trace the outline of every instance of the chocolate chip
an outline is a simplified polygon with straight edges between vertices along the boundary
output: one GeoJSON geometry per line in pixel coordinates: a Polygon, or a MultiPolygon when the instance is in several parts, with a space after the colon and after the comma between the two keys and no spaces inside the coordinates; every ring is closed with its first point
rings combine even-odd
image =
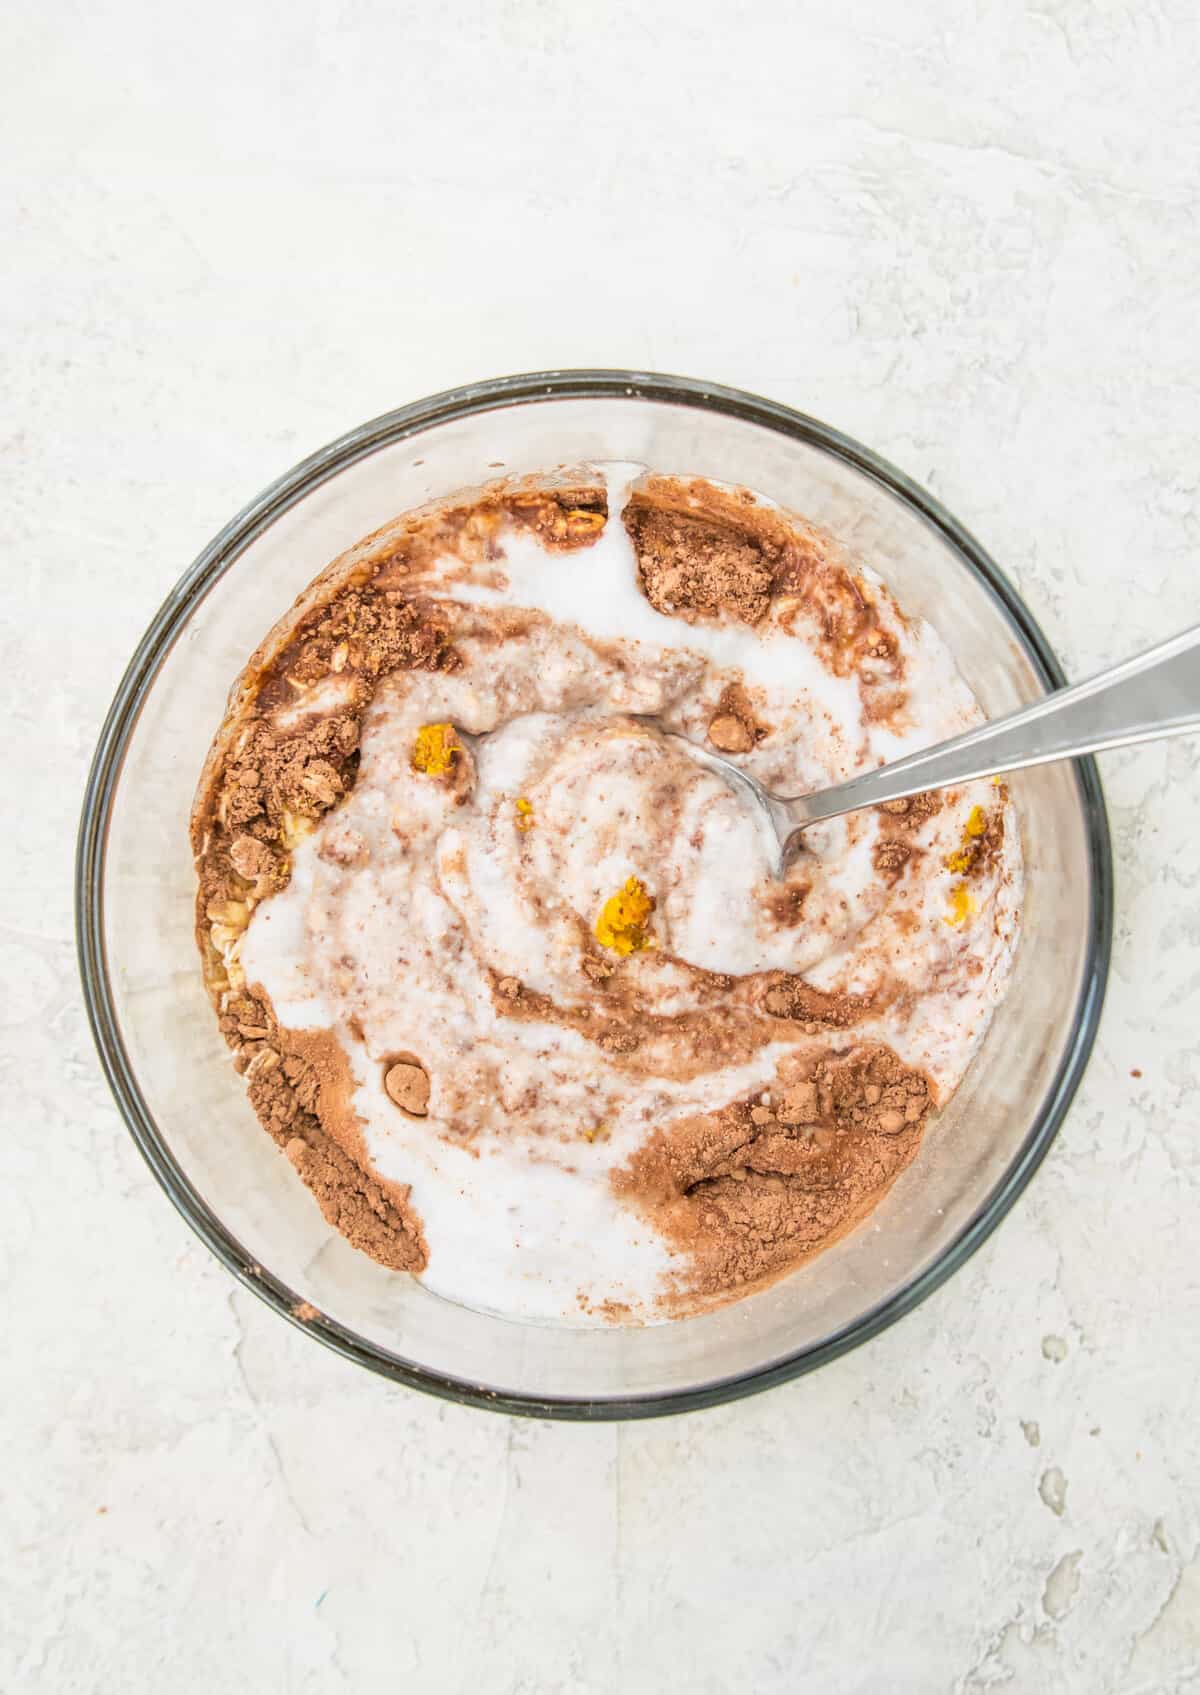
{"type": "Polygon", "coordinates": [[[384,1077],[385,1090],[392,1101],[409,1116],[422,1117],[427,1115],[430,1092],[430,1080],[427,1072],[417,1063],[399,1062],[390,1066],[384,1077]]]}
{"type": "Polygon", "coordinates": [[[720,714],[711,721],[708,730],[708,739],[719,751],[731,753],[743,753],[750,750],[755,740],[752,729],[740,719],[730,714],[720,714]]]}

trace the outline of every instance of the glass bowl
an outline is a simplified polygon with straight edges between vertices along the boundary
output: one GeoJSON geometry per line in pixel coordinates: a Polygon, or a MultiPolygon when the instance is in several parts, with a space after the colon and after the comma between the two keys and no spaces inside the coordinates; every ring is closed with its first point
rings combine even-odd
{"type": "Polygon", "coordinates": [[[597,1331],[514,1323],[453,1304],[359,1254],[333,1231],[253,1115],[204,995],[192,933],[194,880],[186,827],[198,774],[230,686],[258,639],[323,566],[349,545],[404,510],[495,477],[595,459],[639,460],[662,472],[743,483],[814,520],[882,574],[907,612],[927,618],[943,636],[990,717],[1031,701],[1064,680],[1052,652],[1018,595],[975,540],[924,491],[868,450],[813,419],[745,393],[684,379],[623,371],[551,372],[479,383],[404,407],[351,432],[291,470],[228,524],[179,580],[138,646],[104,725],[85,794],[77,864],[77,927],[84,995],[103,1066],[128,1126],[165,1192],[208,1246],[247,1287],[315,1338],[374,1371],[435,1394],[509,1412],[577,1419],[647,1416],[713,1404],[793,1377],[864,1341],[911,1309],[969,1257],[1007,1212],[1045,1154],[1075,1092],[1095,1035],[1110,952],[1112,881],[1108,824],[1093,762],[1046,766],[1013,779],[1028,872],[1023,931],[1010,989],[962,1086],[928,1131],[920,1155],[863,1225],[779,1283],[716,1311],[658,1326],[597,1331]]]}

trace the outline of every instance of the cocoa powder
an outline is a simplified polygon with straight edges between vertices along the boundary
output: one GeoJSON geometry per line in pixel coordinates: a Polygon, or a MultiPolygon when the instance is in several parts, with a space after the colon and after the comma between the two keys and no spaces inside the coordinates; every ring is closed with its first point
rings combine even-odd
{"type": "Polygon", "coordinates": [[[722,615],[752,624],[761,621],[769,606],[774,563],[759,540],[702,517],[662,510],[635,499],[627,507],[624,520],[637,554],[641,584],[648,600],[660,613],[722,615]]]}
{"type": "MultiPolygon", "coordinates": [[[[424,567],[449,552],[468,562],[494,558],[503,525],[526,527],[557,552],[586,548],[601,534],[607,507],[603,490],[574,482],[556,491],[518,489],[388,527],[387,541],[352,550],[303,595],[291,623],[264,643],[233,692],[231,712],[210,754],[192,822],[200,884],[196,925],[221,1026],[262,1123],[316,1197],[324,1216],[356,1246],[389,1267],[419,1272],[428,1254],[407,1187],[381,1181],[371,1166],[355,1112],[348,1059],[333,1034],[282,1030],[263,992],[224,976],[208,934],[214,910],[263,898],[286,884],[297,831],[337,805],[356,780],[360,721],[381,679],[396,669],[452,670],[459,663],[447,610],[419,593],[424,567]],[[320,691],[336,688],[338,709],[326,710],[320,691]]],[[[820,1032],[847,1032],[876,1005],[870,997],[824,993],[792,973],[766,973],[739,981],[702,972],[711,999],[701,1012],[654,1019],[639,1005],[628,966],[593,949],[581,962],[589,1004],[561,1009],[511,976],[497,979],[492,991],[502,1015],[568,1024],[624,1068],[683,1077],[747,1059],[769,1041],[797,1043],[768,1093],[659,1130],[616,1179],[618,1189],[660,1229],[692,1269],[679,1275],[677,1305],[715,1302],[776,1276],[852,1227],[914,1156],[931,1099],[928,1081],[881,1047],[811,1053],[820,1032]]],[[[868,710],[903,711],[902,670],[891,639],[875,627],[871,589],[843,565],[818,533],[709,485],[647,478],[625,511],[644,594],[662,612],[760,623],[780,595],[815,622],[817,648],[832,671],[855,668],[868,710]]],[[[771,734],[744,688],[730,684],[717,701],[707,729],[712,746],[736,756],[771,734]]],[[[936,796],[900,804],[886,815],[876,864],[889,875],[900,875],[936,796]]],[[[400,1110],[420,1115],[429,1096],[425,1068],[400,1059],[380,1078],[400,1110]]],[[[800,882],[778,894],[790,922],[801,922],[806,888],[800,882]]],[[[330,840],[328,854],[352,864],[362,844],[330,840]]]]}
{"type": "Polygon", "coordinates": [[[767,974],[762,1001],[764,1009],[774,1017],[799,1023],[810,1029],[847,1029],[876,1008],[874,997],[841,992],[829,993],[816,988],[797,975],[779,972],[767,974]]]}
{"type": "Polygon", "coordinates": [[[419,1272],[428,1256],[419,1221],[412,1211],[407,1187],[386,1184],[372,1173],[362,1141],[361,1128],[351,1106],[352,1084],[345,1054],[331,1032],[294,1033],[280,1028],[261,990],[243,998],[271,1039],[242,1046],[238,1058],[253,1047],[246,1069],[249,1098],[260,1121],[314,1195],[325,1218],[355,1246],[390,1268],[419,1272]]]}
{"type": "Polygon", "coordinates": [[[675,1302],[681,1310],[719,1303],[773,1279],[839,1237],[874,1206],[917,1152],[924,1120],[933,1102],[927,1077],[903,1064],[884,1046],[867,1046],[843,1055],[830,1051],[816,1059],[783,1061],[777,1088],[722,1110],[660,1129],[616,1177],[617,1188],[688,1261],[675,1302]]]}
{"type": "MultiPolygon", "coordinates": [[[[347,1058],[331,1032],[295,1033],[280,1027],[262,990],[234,987],[209,938],[212,911],[267,897],[287,884],[297,820],[313,823],[340,800],[356,779],[360,721],[380,680],[393,670],[452,670],[458,663],[444,609],[396,586],[433,553],[460,551],[464,558],[485,555],[490,537],[505,519],[537,532],[546,545],[563,552],[590,545],[601,532],[608,502],[600,487],[571,485],[553,492],[520,490],[406,523],[397,542],[350,550],[302,595],[293,614],[262,643],[231,692],[231,706],[203,770],[190,825],[198,878],[196,930],[210,994],[256,1114],[314,1195],[326,1219],[354,1245],[388,1267],[419,1272],[427,1261],[426,1245],[406,1187],[380,1181],[370,1163],[355,1112],[347,1058]],[[333,714],[317,711],[290,729],[279,729],[307,692],[334,683],[346,704],[333,714]]],[[[410,1078],[404,1097],[415,1101],[419,1092],[410,1078]]]]}
{"type": "Polygon", "coordinates": [[[904,660],[894,636],[880,626],[875,590],[828,535],[796,517],[758,504],[749,492],[719,488],[701,478],[687,481],[651,475],[639,482],[626,509],[625,522],[636,549],[642,588],[656,609],[683,617],[720,617],[761,624],[774,600],[780,625],[787,630],[803,619],[807,641],[836,675],[856,677],[865,720],[902,723],[907,704],[904,660]]]}
{"type": "Polygon", "coordinates": [[[722,753],[746,753],[769,733],[769,728],[759,722],[753,703],[746,688],[742,684],[730,683],[722,690],[716,712],[708,727],[708,740],[722,753]]]}

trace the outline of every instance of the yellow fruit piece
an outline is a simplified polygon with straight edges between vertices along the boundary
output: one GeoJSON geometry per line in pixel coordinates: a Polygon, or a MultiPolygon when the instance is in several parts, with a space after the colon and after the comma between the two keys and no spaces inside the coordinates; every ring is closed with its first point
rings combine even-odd
{"type": "Polygon", "coordinates": [[[517,798],[515,802],[515,809],[518,815],[516,825],[519,830],[526,831],[532,828],[535,822],[532,804],[527,798],[522,796],[517,798]]]}
{"type": "Polygon", "coordinates": [[[957,875],[964,875],[970,870],[979,849],[980,841],[987,829],[987,817],[983,808],[977,805],[972,809],[965,824],[960,848],[947,856],[944,862],[946,868],[957,875]]]}
{"type": "Polygon", "coordinates": [[[411,760],[412,769],[436,778],[445,775],[461,753],[454,726],[449,723],[434,723],[421,726],[415,738],[411,760]]]}
{"type": "Polygon", "coordinates": [[[652,939],[647,933],[646,924],[656,904],[639,879],[631,876],[620,891],[607,900],[595,922],[594,933],[601,944],[624,957],[652,945],[652,939]]]}
{"type": "Polygon", "coordinates": [[[944,922],[954,927],[959,927],[978,911],[978,904],[965,883],[958,883],[951,892],[951,904],[949,914],[944,917],[944,922]]]}

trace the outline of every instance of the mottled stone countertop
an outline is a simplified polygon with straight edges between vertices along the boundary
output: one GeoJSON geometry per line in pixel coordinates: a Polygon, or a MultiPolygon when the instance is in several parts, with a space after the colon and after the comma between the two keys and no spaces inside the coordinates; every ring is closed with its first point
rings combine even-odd
{"type": "Polygon", "coordinates": [[[80,1008],[71,932],[71,862],[80,793],[98,725],[133,643],[180,571],[233,510],[305,452],[388,406],[478,376],[561,365],[628,364],[726,380],[800,406],[870,443],[935,491],[1012,573],[1074,676],[1194,621],[1200,601],[1198,227],[1200,46],[1186,0],[983,0],[716,9],[668,0],[585,11],[535,0],[459,0],[423,9],[352,0],[313,10],[272,0],[220,0],[192,14],[143,0],[90,8],[13,0],[5,25],[0,502],[7,822],[3,840],[0,1243],[6,1333],[0,1688],[78,1691],[740,1692],[1178,1695],[1200,1689],[1200,1212],[1200,743],[1179,741],[1103,761],[1119,869],[1112,987],[1090,1073],[1049,1159],[1014,1213],[966,1269],[886,1335],[810,1378],[720,1411],[626,1427],[550,1427],[454,1408],[384,1384],[307,1341],[233,1283],[159,1193],[110,1103],[80,1008]]]}

